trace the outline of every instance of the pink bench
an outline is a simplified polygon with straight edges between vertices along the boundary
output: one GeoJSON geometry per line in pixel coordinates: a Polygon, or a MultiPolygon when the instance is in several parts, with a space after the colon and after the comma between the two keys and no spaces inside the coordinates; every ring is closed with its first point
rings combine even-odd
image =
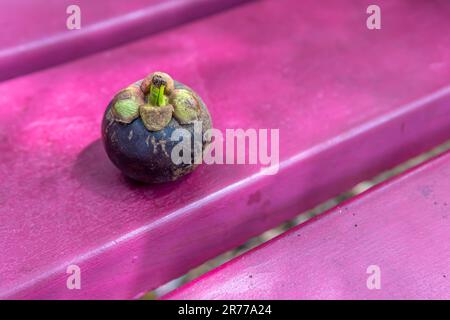
{"type": "Polygon", "coordinates": [[[7,0],[2,2],[3,7],[0,13],[0,27],[2,31],[0,35],[0,80],[6,79],[31,72],[60,63],[126,43],[200,17],[220,11],[247,0],[129,0],[125,1],[115,0],[79,0],[75,2],[70,0],[44,0],[22,1],[7,0]],[[66,21],[69,16],[65,11],[73,4],[79,5],[82,23],[80,29],[69,31],[66,25],[66,21]]]}
{"type": "MultiPolygon", "coordinates": [[[[412,5],[409,1],[379,2],[390,12],[383,17],[383,31],[370,31],[365,27],[366,5],[330,1],[327,15],[323,14],[324,6],[314,1],[285,1],[284,6],[275,1],[255,1],[146,37],[139,41],[0,83],[0,95],[4,108],[0,108],[0,171],[2,178],[0,193],[0,298],[133,298],[185,273],[190,269],[224,252],[372,176],[449,139],[450,135],[450,38],[441,31],[450,28],[450,22],[442,6],[448,9],[448,3],[412,5]],[[216,128],[280,128],[280,170],[276,176],[263,175],[258,165],[202,166],[192,174],[178,182],[161,186],[143,186],[126,181],[107,159],[99,140],[100,121],[106,104],[117,90],[157,69],[166,71],[197,90],[209,107],[216,128]],[[82,272],[82,290],[68,290],[66,268],[72,264],[78,265],[82,272]]],[[[38,58],[36,64],[51,65],[51,59],[38,58]]],[[[111,40],[105,47],[118,43],[111,40]]]]}

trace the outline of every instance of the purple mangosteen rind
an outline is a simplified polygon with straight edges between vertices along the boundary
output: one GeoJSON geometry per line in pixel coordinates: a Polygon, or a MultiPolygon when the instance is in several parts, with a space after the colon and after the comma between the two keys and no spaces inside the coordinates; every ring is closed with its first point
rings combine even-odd
{"type": "MultiPolygon", "coordinates": [[[[147,183],[161,183],[175,180],[193,171],[198,165],[194,163],[195,135],[193,122],[183,123],[174,116],[171,117],[169,122],[160,130],[152,131],[148,129],[141,116],[134,116],[128,123],[120,120],[114,112],[114,104],[117,100],[117,96],[111,100],[106,109],[102,123],[102,138],[106,153],[115,166],[127,176],[135,180],[147,183]],[[180,142],[171,140],[172,133],[177,129],[185,129],[190,133],[191,141],[191,162],[177,164],[172,161],[171,155],[172,149],[180,142]]],[[[202,151],[210,144],[211,139],[205,136],[205,132],[212,128],[212,121],[207,108],[202,99],[191,89],[182,83],[174,81],[172,90],[185,90],[190,93],[198,103],[197,121],[201,123],[202,151]]],[[[142,90],[145,79],[133,83],[130,87],[142,90]]]]}

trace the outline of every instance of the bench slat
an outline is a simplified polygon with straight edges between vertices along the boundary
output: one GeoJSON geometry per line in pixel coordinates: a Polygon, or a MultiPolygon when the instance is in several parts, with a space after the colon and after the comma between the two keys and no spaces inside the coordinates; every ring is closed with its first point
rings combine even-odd
{"type": "Polygon", "coordinates": [[[117,49],[5,82],[0,87],[0,122],[0,172],[1,176],[0,205],[0,296],[24,298],[129,298],[181,275],[191,268],[221,253],[376,174],[446,140],[450,135],[450,69],[445,67],[450,61],[449,53],[450,39],[442,32],[450,23],[445,11],[426,3],[411,6],[408,1],[389,2],[390,14],[384,17],[384,32],[368,31],[364,23],[365,7],[354,3],[330,2],[329,15],[323,16],[323,5],[314,1],[300,2],[292,0],[280,6],[278,1],[253,2],[117,49]],[[198,91],[209,107],[216,128],[280,128],[280,170],[276,176],[262,175],[260,165],[202,165],[194,173],[176,183],[158,186],[141,186],[124,179],[107,158],[99,140],[99,128],[104,107],[117,90],[157,69],[166,71],[198,91]],[[66,267],[74,262],[82,269],[82,290],[66,290],[66,267]]]}
{"type": "Polygon", "coordinates": [[[450,152],[446,155],[405,174],[327,212],[304,225],[298,227],[239,257],[167,295],[166,299],[450,299],[450,152]],[[374,289],[373,277],[369,281],[370,291],[367,284],[368,278],[380,275],[380,289],[374,289]]]}
{"type": "Polygon", "coordinates": [[[69,0],[39,0],[27,1],[3,0],[0,7],[0,27],[2,31],[0,35],[0,81],[48,67],[129,42],[137,39],[163,30],[231,7],[247,0],[112,0],[82,0],[74,2],[69,0]],[[81,14],[81,28],[77,30],[67,30],[66,21],[69,16],[66,12],[67,7],[74,4],[79,5],[81,14]]]}

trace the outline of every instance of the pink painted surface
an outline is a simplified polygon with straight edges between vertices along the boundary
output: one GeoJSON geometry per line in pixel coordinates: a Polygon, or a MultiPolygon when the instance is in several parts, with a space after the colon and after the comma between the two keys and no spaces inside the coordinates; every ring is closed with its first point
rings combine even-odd
{"type": "Polygon", "coordinates": [[[383,32],[369,31],[364,24],[366,3],[330,2],[325,16],[322,2],[291,0],[280,6],[279,1],[253,2],[111,51],[101,53],[0,84],[0,153],[0,173],[2,177],[0,192],[0,298],[130,298],[183,274],[189,269],[233,247],[314,205],[339,193],[358,182],[448,139],[450,134],[450,38],[442,31],[449,28],[448,12],[450,4],[443,2],[380,2],[390,12],[383,17],[383,32]],[[116,91],[156,69],[165,70],[197,91],[209,107],[216,128],[280,128],[280,171],[274,177],[261,174],[259,165],[205,165],[178,182],[161,186],[143,186],[128,182],[109,162],[99,141],[100,122],[105,106],[116,91]],[[82,269],[82,290],[66,290],[66,266],[77,263],[82,269]]]}
{"type": "Polygon", "coordinates": [[[167,299],[450,299],[450,152],[446,155],[428,163],[329,211],[320,216],[237,258],[166,296],[167,299]],[[367,289],[367,278],[374,273],[372,269],[367,273],[368,266],[379,266],[381,289],[367,289]]]}
{"type": "Polygon", "coordinates": [[[23,1],[9,0],[3,0],[0,4],[0,73],[0,81],[31,72],[85,55],[126,43],[176,25],[226,9],[245,0],[107,0],[81,0],[77,1],[67,0],[27,0],[23,1]],[[74,4],[79,5],[81,14],[81,28],[77,30],[67,30],[66,21],[69,16],[66,12],[67,7],[74,4]]]}

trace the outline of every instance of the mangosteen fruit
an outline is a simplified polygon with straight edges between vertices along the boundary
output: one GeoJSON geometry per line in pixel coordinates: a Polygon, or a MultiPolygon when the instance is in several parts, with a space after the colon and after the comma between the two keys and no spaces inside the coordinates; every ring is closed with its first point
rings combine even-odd
{"type": "Polygon", "coordinates": [[[200,97],[191,89],[185,85],[172,79],[168,74],[161,72],[154,72],[142,80],[136,82],[118,92],[108,105],[104,114],[102,124],[102,137],[104,146],[109,159],[127,176],[135,180],[147,183],[161,183],[175,180],[193,171],[199,163],[196,159],[196,152],[200,150],[200,155],[211,142],[210,137],[206,134],[212,126],[211,118],[206,106],[200,97]],[[182,157],[187,156],[191,161],[174,161],[173,154],[180,149],[173,149],[182,142],[182,138],[191,140],[181,148],[182,157]],[[183,137],[176,133],[177,128],[186,133],[183,137]]]}

